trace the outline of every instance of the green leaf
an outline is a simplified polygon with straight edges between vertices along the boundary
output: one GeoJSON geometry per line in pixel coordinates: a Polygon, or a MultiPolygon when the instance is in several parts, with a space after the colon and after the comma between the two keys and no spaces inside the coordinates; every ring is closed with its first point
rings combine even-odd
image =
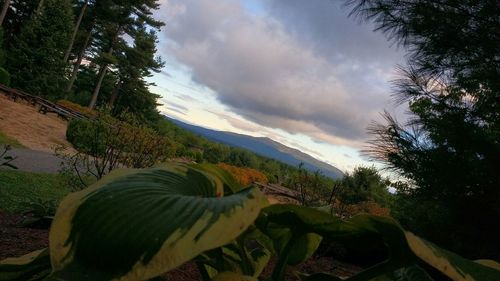
{"type": "Polygon", "coordinates": [[[40,250],[32,252],[20,257],[16,258],[8,258],[0,261],[0,281],[12,281],[17,280],[21,281],[28,280],[41,280],[50,273],[51,269],[50,264],[49,252],[47,248],[40,250]]]}
{"type": "Polygon", "coordinates": [[[293,242],[294,244],[290,252],[287,262],[290,265],[296,265],[305,261],[312,256],[319,246],[322,240],[322,236],[314,233],[308,233],[303,235],[298,238],[293,242]]]}
{"type": "Polygon", "coordinates": [[[213,281],[257,281],[259,280],[255,278],[250,276],[247,276],[232,272],[222,272],[213,278],[213,281]]]}
{"type": "Polygon", "coordinates": [[[326,273],[318,273],[310,274],[298,273],[297,275],[301,281],[340,281],[344,280],[336,276],[326,273]]]}
{"type": "MultiPolygon", "coordinates": [[[[396,278],[397,281],[433,281],[433,280],[423,268],[417,265],[413,265],[413,266],[406,267],[396,271],[394,274],[396,278]]],[[[394,278],[389,279],[388,277],[388,280],[393,280],[394,278]]]]}
{"type": "Polygon", "coordinates": [[[252,266],[254,271],[253,273],[253,277],[257,277],[260,276],[260,275],[267,265],[271,257],[271,252],[265,248],[258,248],[251,251],[250,254],[252,261],[252,266]]]}
{"type": "Polygon", "coordinates": [[[238,183],[230,173],[223,169],[222,169],[215,165],[209,164],[198,164],[196,165],[192,165],[191,167],[199,170],[213,175],[217,177],[223,182],[224,188],[224,194],[227,195],[235,193],[241,190],[242,186],[238,183]]]}
{"type": "MultiPolygon", "coordinates": [[[[378,265],[376,265],[360,273],[359,276],[354,276],[352,280],[366,280],[383,274],[386,272],[391,272],[415,261],[415,257],[408,247],[403,231],[397,223],[392,219],[368,215],[359,215],[348,221],[343,221],[324,212],[315,209],[291,205],[272,205],[262,210],[262,214],[257,221],[257,225],[268,235],[273,235],[268,229],[274,224],[280,224],[290,229],[292,233],[292,237],[299,237],[306,233],[315,233],[324,237],[328,237],[342,244],[349,245],[354,248],[366,245],[372,243],[376,243],[388,246],[390,255],[388,260],[378,265]]],[[[279,239],[276,243],[282,243],[279,239]]],[[[294,249],[294,245],[288,248],[294,249]]]]}
{"type": "Polygon", "coordinates": [[[473,262],[479,263],[479,264],[493,268],[497,270],[500,270],[500,263],[497,262],[493,260],[481,259],[480,260],[476,260],[473,262]]]}
{"type": "Polygon", "coordinates": [[[405,232],[408,243],[411,249],[420,259],[438,270],[453,280],[458,281],[482,280],[486,281],[491,280],[500,280],[500,270],[498,270],[493,267],[465,259],[458,255],[440,248],[432,243],[429,242],[416,236],[410,232],[405,232]]]}
{"type": "Polygon", "coordinates": [[[229,243],[243,232],[252,224],[266,200],[257,188],[248,188],[226,197],[222,197],[225,182],[212,173],[205,172],[202,167],[177,164],[170,164],[148,169],[124,169],[114,171],[86,190],[72,194],[63,200],[56,214],[50,234],[50,246],[51,258],[55,276],[66,280],[107,280],[111,279],[134,280],[151,278],[176,267],[207,250],[216,248],[229,243]]]}

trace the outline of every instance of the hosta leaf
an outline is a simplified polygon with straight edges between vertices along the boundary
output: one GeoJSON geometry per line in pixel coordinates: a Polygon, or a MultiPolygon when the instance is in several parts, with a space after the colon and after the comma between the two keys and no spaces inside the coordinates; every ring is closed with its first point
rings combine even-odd
{"type": "Polygon", "coordinates": [[[364,214],[353,217],[349,222],[350,223],[367,232],[372,234],[374,236],[378,236],[386,245],[388,249],[390,261],[396,264],[400,267],[411,264],[415,261],[414,257],[407,243],[404,231],[395,220],[389,218],[364,214]]]}
{"type": "Polygon", "coordinates": [[[0,261],[0,281],[13,281],[17,280],[21,281],[30,280],[41,280],[51,272],[49,253],[48,249],[43,249],[36,251],[32,252],[20,257],[16,258],[8,258],[0,261]]]}
{"type": "MultiPolygon", "coordinates": [[[[397,270],[394,274],[396,278],[396,281],[434,281],[428,274],[424,269],[417,265],[407,267],[397,270]]],[[[394,280],[394,278],[388,278],[388,280],[394,280]]]]}
{"type": "Polygon", "coordinates": [[[269,261],[271,256],[271,252],[268,250],[264,248],[260,249],[261,248],[258,248],[251,251],[250,255],[252,259],[252,264],[254,272],[253,273],[253,277],[256,277],[261,276],[260,275],[267,265],[269,261]]]}
{"type": "Polygon", "coordinates": [[[322,240],[322,236],[314,233],[309,233],[302,235],[294,241],[294,244],[290,252],[287,262],[290,265],[296,265],[303,262],[312,256],[319,246],[322,240]]]}
{"type": "Polygon", "coordinates": [[[320,273],[308,274],[298,273],[298,276],[301,281],[340,281],[344,280],[336,276],[326,273],[320,273]]]}
{"type": "Polygon", "coordinates": [[[63,200],[56,214],[50,234],[50,249],[54,275],[60,278],[74,280],[142,280],[153,277],[178,266],[205,251],[229,243],[244,231],[255,220],[265,199],[257,188],[248,188],[226,197],[222,197],[224,187],[227,183],[212,173],[207,172],[202,168],[177,164],[171,164],[149,169],[126,169],[114,171],[86,190],[72,194],[63,200]]]}
{"type": "Polygon", "coordinates": [[[442,249],[431,243],[420,238],[409,232],[405,232],[411,250],[422,260],[435,268],[453,280],[458,281],[485,280],[500,280],[500,271],[488,266],[465,259],[451,252],[442,249]]]}
{"type": "Polygon", "coordinates": [[[497,270],[500,270],[500,263],[497,262],[493,260],[481,259],[479,260],[478,260],[473,261],[482,265],[490,267],[497,270]]]}
{"type": "Polygon", "coordinates": [[[237,273],[231,272],[222,272],[213,278],[213,281],[257,281],[259,280],[255,278],[250,276],[245,276],[237,273]]]}
{"type": "Polygon", "coordinates": [[[209,174],[214,175],[222,181],[224,188],[224,194],[226,195],[238,192],[242,189],[242,187],[233,177],[230,173],[225,170],[220,168],[217,166],[209,164],[200,164],[192,167],[205,172],[209,174]]]}
{"type": "MultiPolygon", "coordinates": [[[[314,233],[331,239],[345,245],[349,245],[354,248],[358,245],[366,245],[371,243],[375,243],[388,246],[390,255],[388,260],[378,265],[374,266],[363,272],[355,280],[366,280],[397,269],[414,261],[415,259],[406,242],[403,230],[399,226],[394,220],[386,218],[368,215],[360,215],[348,221],[343,221],[324,212],[315,209],[302,207],[291,205],[273,205],[263,209],[262,214],[257,221],[257,225],[267,234],[271,235],[269,228],[273,223],[280,224],[290,229],[293,234],[290,243],[296,243],[293,241],[300,237],[306,233],[314,233]]],[[[291,246],[291,253],[294,251],[294,245],[291,246]]]]}

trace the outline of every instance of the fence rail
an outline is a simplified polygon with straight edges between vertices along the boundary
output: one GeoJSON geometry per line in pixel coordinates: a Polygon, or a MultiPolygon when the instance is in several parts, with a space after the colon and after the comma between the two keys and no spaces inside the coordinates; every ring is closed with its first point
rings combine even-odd
{"type": "Polygon", "coordinates": [[[43,114],[50,113],[56,113],[60,117],[66,120],[73,119],[90,119],[90,118],[79,112],[69,108],[34,95],[29,94],[23,91],[6,86],[7,85],[0,84],[0,91],[4,94],[10,99],[14,101],[21,100],[25,101],[33,106],[39,106],[39,112],[43,114]]]}

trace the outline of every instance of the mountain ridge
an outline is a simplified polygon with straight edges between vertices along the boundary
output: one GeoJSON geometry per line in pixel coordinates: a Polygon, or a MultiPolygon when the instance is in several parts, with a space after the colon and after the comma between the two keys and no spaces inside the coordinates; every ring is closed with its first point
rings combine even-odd
{"type": "Polygon", "coordinates": [[[312,156],[297,149],[289,147],[272,139],[265,137],[257,137],[236,133],[211,129],[196,125],[187,123],[170,117],[165,116],[165,118],[182,128],[213,141],[225,144],[234,147],[244,148],[262,156],[268,157],[285,163],[293,166],[297,166],[303,162],[303,167],[307,170],[314,172],[318,170],[326,176],[336,179],[341,178],[345,175],[341,170],[334,166],[317,159],[312,156]]]}

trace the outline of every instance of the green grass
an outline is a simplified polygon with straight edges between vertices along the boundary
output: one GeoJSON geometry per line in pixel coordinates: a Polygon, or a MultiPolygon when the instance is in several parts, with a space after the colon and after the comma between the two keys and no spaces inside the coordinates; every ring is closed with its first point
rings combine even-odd
{"type": "Polygon", "coordinates": [[[10,212],[21,212],[26,210],[26,204],[32,202],[55,201],[57,205],[62,199],[66,195],[71,191],[66,185],[66,182],[63,176],[56,174],[44,174],[27,172],[10,170],[0,170],[0,209],[10,212]]]}
{"type": "Polygon", "coordinates": [[[13,138],[8,136],[2,132],[0,130],[0,143],[1,145],[5,144],[10,145],[14,148],[26,148],[21,144],[17,141],[17,140],[13,138]]]}

